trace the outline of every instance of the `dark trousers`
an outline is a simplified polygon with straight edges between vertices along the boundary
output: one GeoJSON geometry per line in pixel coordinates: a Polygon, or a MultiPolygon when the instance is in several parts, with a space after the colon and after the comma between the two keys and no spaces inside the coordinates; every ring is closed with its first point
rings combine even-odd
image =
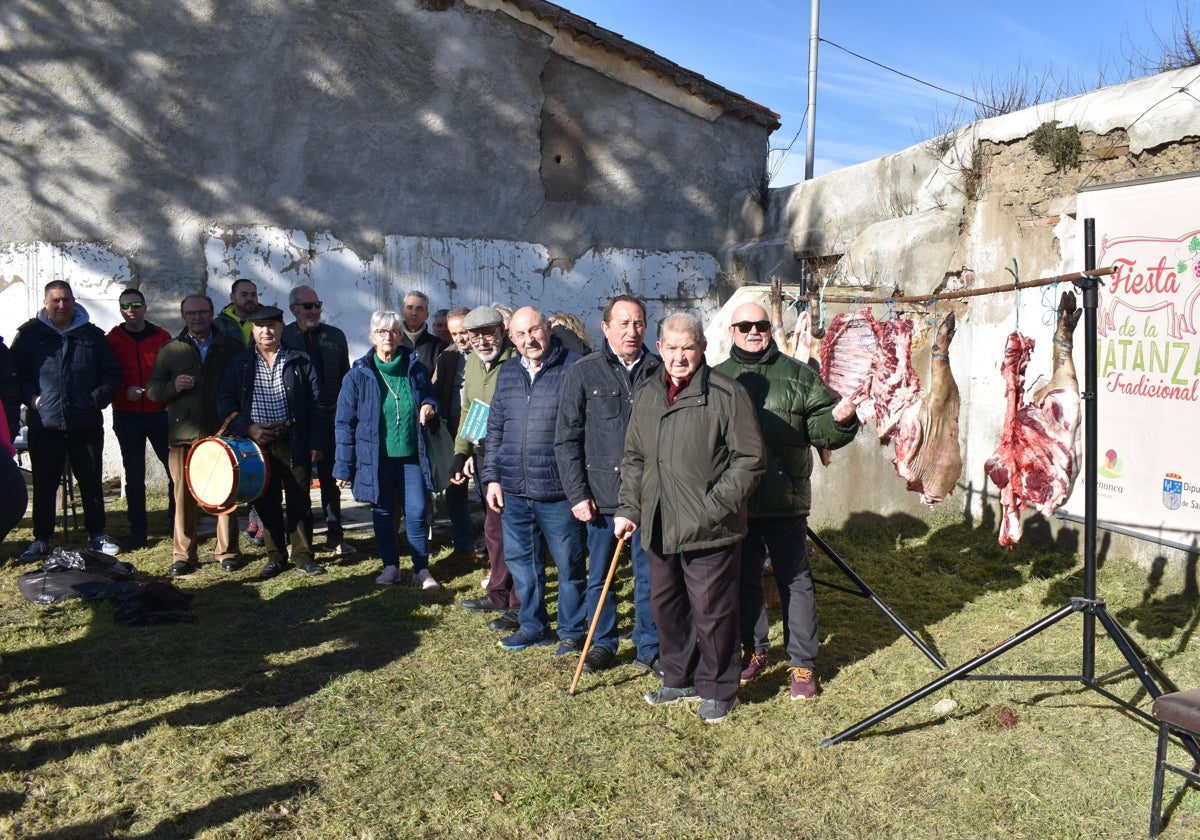
{"type": "Polygon", "coordinates": [[[470,506],[469,489],[466,483],[458,485],[451,483],[446,488],[443,494],[447,514],[450,520],[453,550],[457,553],[466,553],[475,551],[475,538],[474,525],[472,521],[470,506]]]}
{"type": "Polygon", "coordinates": [[[515,610],[520,608],[520,599],[515,590],[512,577],[505,562],[502,516],[489,508],[485,508],[484,533],[489,562],[489,582],[486,588],[487,594],[493,603],[498,606],[515,610]]]}
{"type": "Polygon", "coordinates": [[[784,645],[791,667],[813,668],[818,653],[819,641],[814,590],[808,557],[806,517],[786,518],[753,518],[749,520],[748,533],[742,544],[742,565],[740,585],[741,639],[743,650],[765,653],[768,649],[768,630],[763,583],[763,562],[769,550],[783,613],[784,645]]]}
{"type": "Polygon", "coordinates": [[[664,687],[685,687],[694,685],[702,699],[732,700],[738,692],[741,662],[738,640],[738,612],[739,544],[716,549],[662,555],[658,547],[648,547],[653,617],[659,633],[660,663],[664,672],[664,687]]]}
{"type": "Polygon", "coordinates": [[[335,545],[343,541],[344,533],[341,510],[341,489],[337,485],[332,473],[335,461],[332,445],[324,453],[325,457],[314,466],[318,478],[321,507],[326,524],[326,542],[331,545],[335,545]]]}
{"type": "Polygon", "coordinates": [[[270,464],[271,476],[263,494],[253,503],[263,525],[268,560],[283,563],[287,558],[287,543],[291,545],[291,558],[298,566],[313,560],[312,545],[313,517],[310,500],[311,470],[310,465],[290,466],[292,444],[290,435],[285,435],[263,447],[270,464]],[[286,503],[286,519],[283,508],[286,503]]]}
{"type": "Polygon", "coordinates": [[[28,494],[24,477],[13,458],[4,451],[0,451],[0,544],[4,541],[10,532],[25,515],[28,503],[28,494]]]}
{"type": "MultiPolygon", "coordinates": [[[[119,445],[122,458],[130,537],[145,537],[147,533],[146,488],[145,483],[146,461],[146,446],[148,442],[170,477],[167,411],[148,413],[113,410],[113,429],[119,445]]],[[[173,480],[169,480],[168,494],[170,514],[172,521],[174,516],[174,503],[173,480]]]]}
{"type": "Polygon", "coordinates": [[[64,430],[32,429],[28,429],[28,450],[30,455],[33,480],[33,533],[36,540],[50,541],[55,529],[56,496],[66,460],[69,456],[71,470],[78,485],[84,516],[84,525],[89,536],[104,534],[106,521],[103,496],[102,473],[104,432],[102,428],[64,430]]]}

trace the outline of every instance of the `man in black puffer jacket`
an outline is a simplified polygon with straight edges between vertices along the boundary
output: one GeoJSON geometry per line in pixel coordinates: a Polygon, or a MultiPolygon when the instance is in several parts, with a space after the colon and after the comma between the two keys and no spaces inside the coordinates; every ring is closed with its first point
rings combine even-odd
{"type": "Polygon", "coordinates": [[[33,541],[20,558],[27,562],[44,559],[49,552],[49,541],[54,531],[55,497],[67,458],[79,487],[89,548],[115,555],[120,548],[106,536],[102,478],[104,429],[101,411],[114,399],[121,382],[121,368],[101,329],[90,322],[87,310],[76,302],[70,285],[64,281],[52,281],[45,286],[44,307],[37,316],[21,326],[13,344],[12,351],[27,413],[28,441],[33,477],[33,541]]]}
{"type": "Polygon", "coordinates": [[[486,486],[486,504],[502,516],[505,561],[520,599],[518,632],[500,641],[501,649],[516,650],[554,643],[544,599],[545,575],[540,539],[544,536],[558,570],[558,656],[580,651],[585,633],[585,549],[582,523],[574,518],[560,479],[555,454],[555,429],[561,391],[568,367],[579,358],[554,339],[547,321],[540,311],[526,306],[513,314],[508,333],[519,355],[501,365],[488,417],[487,440],[481,477],[486,486]]]}

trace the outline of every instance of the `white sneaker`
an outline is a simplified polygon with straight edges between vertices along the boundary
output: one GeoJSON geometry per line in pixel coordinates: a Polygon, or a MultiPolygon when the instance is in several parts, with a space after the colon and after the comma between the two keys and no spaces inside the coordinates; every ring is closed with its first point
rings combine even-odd
{"type": "Polygon", "coordinates": [[[384,567],[382,574],[376,580],[376,584],[381,585],[389,585],[397,583],[400,577],[400,572],[398,566],[389,565],[384,567]]]}
{"type": "Polygon", "coordinates": [[[120,547],[109,538],[107,534],[102,533],[93,535],[88,538],[87,544],[90,549],[101,552],[110,556],[117,556],[120,552],[120,547]]]}
{"type": "Polygon", "coordinates": [[[429,590],[440,589],[440,585],[433,577],[427,568],[414,573],[413,581],[423,589],[429,590]]]}
{"type": "Polygon", "coordinates": [[[490,582],[490,576],[486,576],[481,579],[480,583],[480,587],[486,590],[490,582]]]}

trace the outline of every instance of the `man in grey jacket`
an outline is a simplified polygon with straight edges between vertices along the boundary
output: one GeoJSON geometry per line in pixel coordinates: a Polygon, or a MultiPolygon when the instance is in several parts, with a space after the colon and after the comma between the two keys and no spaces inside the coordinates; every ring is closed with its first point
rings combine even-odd
{"type": "Polygon", "coordinates": [[[614,532],[618,538],[629,538],[638,527],[650,558],[652,608],[659,633],[663,686],[644,697],[651,706],[699,699],[698,717],[713,724],[723,721],[736,705],[741,666],[737,622],[740,541],[746,534],[747,502],[764,471],[764,447],[753,403],[742,385],[705,365],[706,344],[700,319],[689,313],[672,313],[660,323],[658,349],[666,376],[652,378],[636,394],[626,438],[614,532]]]}

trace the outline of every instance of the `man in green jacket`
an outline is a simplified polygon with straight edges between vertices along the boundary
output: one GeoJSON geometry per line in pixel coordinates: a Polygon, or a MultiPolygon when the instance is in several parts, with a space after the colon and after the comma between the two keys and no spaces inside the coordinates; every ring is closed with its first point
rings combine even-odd
{"type": "Polygon", "coordinates": [[[767,664],[768,630],[763,587],[763,563],[769,551],[780,596],[784,622],[784,646],[789,658],[790,695],[793,700],[811,699],[817,692],[815,661],[818,650],[817,618],[806,540],[808,515],[810,511],[813,448],[836,449],[852,441],[859,427],[851,398],[840,399],[828,390],[813,369],[781,353],[771,338],[771,326],[766,309],[752,302],[736,307],[731,318],[732,356],[715,368],[738,381],[747,389],[756,408],[766,447],[766,471],[749,504],[748,535],[743,543],[739,609],[744,660],[740,680],[743,684],[754,678],[767,664]]]}
{"type": "MultiPolygon", "coordinates": [[[[145,393],[150,399],[167,405],[169,454],[168,467],[174,486],[175,517],[173,527],[173,562],[171,573],[176,576],[189,574],[198,567],[197,502],[189,490],[185,474],[186,459],[189,448],[196,440],[216,434],[221,422],[216,409],[217,393],[227,366],[243,349],[238,340],[218,334],[213,328],[214,308],[212,300],[203,295],[189,295],[182,300],[181,309],[185,327],[178,337],[163,345],[158,354],[145,393]]],[[[241,567],[237,517],[235,513],[217,517],[215,557],[225,571],[233,572],[241,567]]]]}
{"type": "Polygon", "coordinates": [[[614,531],[619,539],[629,538],[640,525],[642,543],[649,555],[652,612],[659,632],[663,686],[644,697],[652,705],[701,699],[697,714],[705,722],[721,723],[737,704],[740,668],[737,619],[740,542],[746,533],[747,501],[764,472],[764,447],[754,407],[746,390],[732,379],[705,365],[703,324],[691,313],[674,313],[661,321],[657,346],[665,374],[646,381],[636,393],[626,437],[614,531]]]}
{"type": "MultiPolygon", "coordinates": [[[[486,429],[486,416],[481,424],[474,421],[479,409],[472,409],[477,401],[487,408],[492,401],[500,366],[516,354],[515,348],[508,342],[501,313],[492,306],[480,306],[470,311],[463,319],[463,327],[469,334],[471,353],[466,360],[462,400],[462,415],[456,439],[452,483],[465,484],[482,464],[486,429]]],[[[516,632],[520,626],[516,616],[520,603],[504,558],[501,516],[485,505],[484,534],[489,560],[489,572],[486,595],[462,601],[460,605],[469,612],[482,613],[495,612],[502,613],[489,622],[489,628],[496,631],[516,632]]]]}

